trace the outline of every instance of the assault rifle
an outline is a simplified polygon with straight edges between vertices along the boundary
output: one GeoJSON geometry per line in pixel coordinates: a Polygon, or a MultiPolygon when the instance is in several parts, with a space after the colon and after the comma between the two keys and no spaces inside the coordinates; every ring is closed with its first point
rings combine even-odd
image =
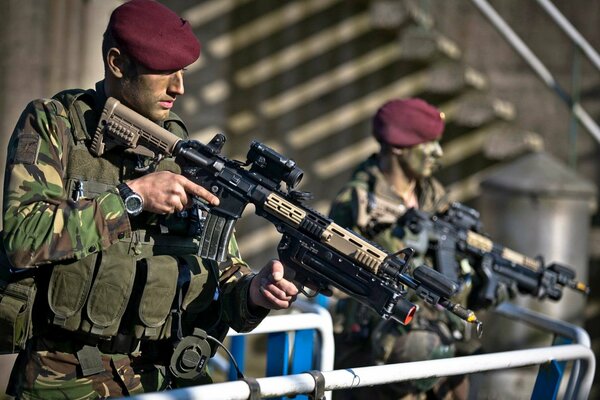
{"type": "Polygon", "coordinates": [[[245,163],[225,158],[220,153],[226,137],[219,133],[207,144],[191,140],[183,140],[110,97],[106,102],[92,145],[92,152],[98,156],[116,146],[140,150],[156,156],[173,156],[186,177],[209,190],[220,198],[219,206],[208,208],[198,199],[198,205],[205,208],[199,256],[220,262],[225,260],[233,225],[240,217],[248,203],[254,204],[256,214],[270,221],[282,235],[278,248],[279,257],[285,268],[285,277],[293,282],[307,295],[330,292],[332,286],[355,298],[372,309],[384,318],[392,318],[404,324],[409,323],[417,308],[406,299],[407,286],[432,305],[439,304],[467,321],[481,326],[474,313],[448,300],[458,289],[457,285],[430,268],[423,266],[416,268],[411,276],[405,272],[413,249],[405,249],[395,254],[390,254],[379,247],[302,204],[305,194],[294,190],[304,174],[295,163],[259,142],[252,142],[245,163]],[[285,192],[281,187],[285,183],[285,192]]]}
{"type": "Polygon", "coordinates": [[[459,268],[457,258],[467,258],[475,269],[481,282],[481,290],[477,291],[475,303],[487,306],[494,302],[501,284],[512,290],[542,299],[547,297],[555,301],[561,298],[565,286],[585,294],[589,294],[589,286],[575,280],[575,271],[566,266],[555,263],[546,266],[542,257],[531,258],[496,243],[481,233],[482,229],[479,212],[460,203],[454,201],[445,212],[431,214],[411,208],[398,220],[399,237],[403,235],[402,230],[407,229],[414,235],[423,234],[427,236],[428,248],[435,260],[435,269],[457,283],[459,268]]]}

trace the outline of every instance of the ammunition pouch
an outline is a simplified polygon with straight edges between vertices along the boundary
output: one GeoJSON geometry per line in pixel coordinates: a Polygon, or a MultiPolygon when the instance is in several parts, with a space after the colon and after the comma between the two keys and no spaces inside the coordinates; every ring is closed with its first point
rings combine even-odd
{"type": "Polygon", "coordinates": [[[33,305],[36,299],[37,287],[34,278],[34,270],[24,270],[18,273],[11,272],[11,266],[5,253],[4,246],[0,239],[0,354],[9,353],[14,353],[25,348],[26,341],[33,336],[33,305]]]}
{"type": "Polygon", "coordinates": [[[145,256],[161,247],[168,248],[172,251],[182,249],[182,242],[189,242],[184,254],[189,253],[196,244],[189,238],[180,238],[179,245],[167,246],[166,241],[172,242],[173,238],[161,235],[143,243],[137,242],[145,233],[134,232],[135,238],[120,241],[101,253],[96,253],[74,263],[55,265],[48,286],[48,304],[53,315],[51,319],[52,324],[68,331],[108,338],[125,333],[136,339],[149,340],[167,339],[171,336],[172,308],[178,286],[183,289],[182,306],[194,314],[206,307],[212,300],[203,290],[217,280],[208,280],[209,270],[203,268],[201,260],[193,256],[181,256],[164,254],[145,256]],[[156,246],[159,241],[162,246],[156,246]]]}
{"type": "MultiPolygon", "coordinates": [[[[25,344],[33,333],[33,324],[32,313],[33,305],[36,295],[36,286],[33,277],[28,277],[23,279],[12,282],[4,279],[0,280],[0,353],[14,353],[25,348],[25,344]]],[[[8,268],[4,265],[0,267],[1,269],[8,268]]]]}

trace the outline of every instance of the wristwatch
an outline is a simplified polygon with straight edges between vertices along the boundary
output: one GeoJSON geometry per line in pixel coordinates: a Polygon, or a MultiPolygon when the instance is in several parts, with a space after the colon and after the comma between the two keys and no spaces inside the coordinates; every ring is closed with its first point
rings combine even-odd
{"type": "Polygon", "coordinates": [[[125,205],[125,208],[128,214],[132,216],[137,216],[142,212],[143,208],[143,199],[140,195],[135,192],[125,183],[122,183],[117,186],[117,189],[125,205]]]}

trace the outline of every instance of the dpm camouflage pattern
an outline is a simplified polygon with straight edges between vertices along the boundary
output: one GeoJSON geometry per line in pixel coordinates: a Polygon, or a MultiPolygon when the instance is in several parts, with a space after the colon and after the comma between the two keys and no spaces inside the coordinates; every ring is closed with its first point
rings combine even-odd
{"type": "MultiPolygon", "coordinates": [[[[114,171],[96,171],[92,165],[87,173],[92,179],[95,174],[109,177],[106,188],[93,196],[74,196],[67,182],[73,163],[69,162],[75,153],[72,136],[78,129],[73,126],[72,109],[66,111],[57,100],[35,100],[29,104],[22,114],[10,140],[4,190],[4,247],[13,267],[20,268],[40,267],[78,260],[99,252],[105,252],[137,232],[138,226],[132,227],[113,183],[131,175],[115,175],[114,171]]],[[[65,391],[69,391],[67,398],[97,398],[157,390],[164,388],[164,357],[160,363],[138,354],[102,354],[102,362],[106,371],[83,378],[75,353],[83,346],[63,338],[49,345],[45,335],[31,339],[27,349],[21,352],[10,382],[22,398],[65,398],[65,391]]],[[[189,265],[194,265],[194,281],[183,300],[184,326],[210,327],[209,334],[222,339],[230,326],[239,332],[252,330],[268,313],[263,309],[254,316],[248,308],[247,300],[252,271],[240,257],[236,241],[232,239],[229,249],[230,259],[215,269],[194,261],[195,255],[186,253],[180,256],[189,265]],[[219,282],[219,302],[214,301],[217,281],[219,282]]],[[[186,226],[179,226],[177,222],[161,221],[151,215],[142,224],[157,227],[162,222],[175,232],[179,228],[186,232],[186,226]]],[[[152,250],[152,242],[131,250],[141,258],[155,254],[152,250]]],[[[96,88],[98,110],[91,110],[99,115],[104,101],[101,81],[96,88]]],[[[179,387],[186,382],[177,381],[172,384],[179,387]]],[[[86,123],[79,121],[79,129],[86,123]]],[[[160,345],[173,346],[161,341],[160,345]]]]}
{"type": "Polygon", "coordinates": [[[164,384],[162,377],[152,365],[148,366],[152,372],[134,373],[131,360],[126,355],[114,356],[102,355],[102,362],[104,371],[89,377],[80,377],[79,362],[72,353],[41,351],[32,353],[29,358],[30,362],[25,367],[25,373],[22,377],[24,381],[21,385],[23,389],[18,398],[22,399],[92,399],[132,395],[152,391],[160,390],[164,384]]]}
{"type": "MultiPolygon", "coordinates": [[[[334,328],[336,335],[336,369],[390,363],[404,362],[451,357],[455,355],[454,334],[464,329],[464,324],[447,311],[435,308],[416,298],[409,299],[419,306],[419,311],[408,326],[403,326],[391,320],[383,321],[377,315],[354,300],[342,296],[338,301],[334,316],[334,328]]],[[[405,242],[394,233],[394,225],[381,227],[374,232],[358,223],[360,215],[368,211],[358,209],[365,204],[359,204],[357,192],[362,191],[373,194],[377,197],[399,205],[404,204],[404,200],[391,188],[378,166],[378,156],[374,154],[358,166],[350,179],[339,192],[331,206],[330,217],[339,224],[356,232],[380,245],[389,251],[395,252],[407,246],[405,242]]],[[[435,379],[429,379],[402,384],[386,385],[370,388],[368,393],[361,393],[360,390],[338,391],[336,399],[357,399],[364,395],[374,399],[416,399],[440,382],[435,379]]],[[[447,207],[448,201],[443,186],[433,178],[426,178],[417,183],[416,192],[420,210],[431,212],[447,207]]],[[[427,261],[423,254],[415,254],[408,268],[413,268],[427,261]]],[[[459,294],[460,299],[466,299],[468,288],[459,294]]]]}
{"type": "Polygon", "coordinates": [[[64,178],[71,134],[69,118],[64,108],[58,109],[56,102],[48,100],[37,100],[30,103],[22,114],[8,145],[6,176],[4,187],[3,220],[3,236],[5,249],[13,267],[24,268],[46,264],[59,260],[84,258],[90,254],[107,248],[118,241],[118,237],[130,231],[129,221],[121,200],[116,190],[102,194],[92,199],[81,199],[75,202],[66,191],[64,178]]]}

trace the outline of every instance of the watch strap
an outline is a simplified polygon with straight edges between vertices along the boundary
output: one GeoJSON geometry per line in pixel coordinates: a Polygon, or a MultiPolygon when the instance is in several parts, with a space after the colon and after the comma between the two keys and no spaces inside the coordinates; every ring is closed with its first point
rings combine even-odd
{"type": "Polygon", "coordinates": [[[122,200],[124,201],[128,199],[126,198],[136,193],[124,182],[117,185],[117,189],[122,200]]]}
{"type": "Polygon", "coordinates": [[[142,212],[143,208],[143,199],[140,195],[135,192],[125,183],[120,183],[117,187],[119,194],[123,201],[126,210],[129,215],[133,216],[137,216],[142,212]],[[131,202],[134,202],[135,206],[133,208],[131,202]]]}

